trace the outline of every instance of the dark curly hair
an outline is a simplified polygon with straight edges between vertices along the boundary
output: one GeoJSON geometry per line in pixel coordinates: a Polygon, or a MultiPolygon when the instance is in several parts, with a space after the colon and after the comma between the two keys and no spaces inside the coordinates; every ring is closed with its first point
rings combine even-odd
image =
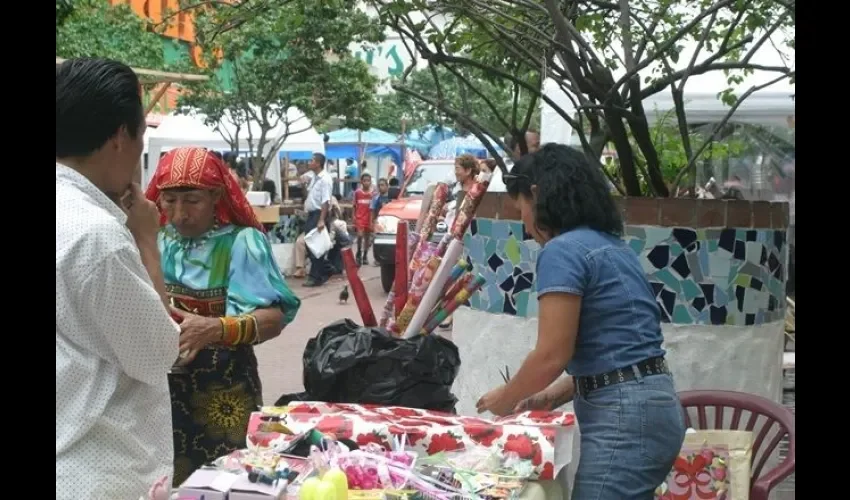
{"type": "Polygon", "coordinates": [[[601,171],[590,164],[582,151],[563,145],[551,143],[544,146],[537,152],[526,155],[504,177],[508,194],[515,200],[520,194],[534,201],[535,220],[538,228],[550,232],[555,236],[581,226],[618,236],[623,234],[623,224],[621,216],[611,195],[605,178],[601,171]],[[532,196],[532,186],[537,186],[536,194],[532,196]]]}

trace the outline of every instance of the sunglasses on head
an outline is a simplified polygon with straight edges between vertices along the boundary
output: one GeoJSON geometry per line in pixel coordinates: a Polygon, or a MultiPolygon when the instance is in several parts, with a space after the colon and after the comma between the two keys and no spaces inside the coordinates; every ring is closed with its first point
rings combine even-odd
{"type": "Polygon", "coordinates": [[[514,173],[506,173],[502,175],[503,181],[516,181],[522,179],[531,182],[531,178],[524,174],[514,173]]]}

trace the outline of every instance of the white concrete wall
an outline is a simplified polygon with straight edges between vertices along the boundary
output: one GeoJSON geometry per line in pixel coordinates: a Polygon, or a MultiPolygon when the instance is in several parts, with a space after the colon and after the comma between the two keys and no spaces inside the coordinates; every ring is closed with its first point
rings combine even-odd
{"type": "MultiPolygon", "coordinates": [[[[664,347],[667,351],[667,359],[679,391],[701,389],[731,390],[757,394],[781,403],[783,336],[784,322],[774,322],[765,325],[745,327],[662,324],[664,347]]],[[[452,389],[459,399],[458,412],[464,415],[474,415],[476,400],[487,391],[503,383],[499,370],[508,365],[514,374],[536,341],[538,319],[494,314],[462,307],[455,313],[452,337],[460,352],[463,365],[452,389]]]]}

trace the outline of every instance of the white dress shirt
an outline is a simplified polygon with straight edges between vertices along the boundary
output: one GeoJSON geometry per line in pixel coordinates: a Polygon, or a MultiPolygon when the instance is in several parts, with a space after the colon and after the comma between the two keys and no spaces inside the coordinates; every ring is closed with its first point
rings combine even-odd
{"type": "Polygon", "coordinates": [[[172,473],[173,451],[171,408],[167,374],[178,355],[179,328],[169,316],[145,269],[133,238],[125,225],[126,217],[122,210],[80,173],[57,163],[56,168],[56,498],[67,500],[135,500],[144,495],[156,480],[172,473]]]}
{"type": "Polygon", "coordinates": [[[317,210],[321,210],[323,204],[331,200],[333,188],[333,181],[330,175],[324,169],[312,178],[308,187],[308,191],[304,206],[304,210],[309,213],[317,210]]]}

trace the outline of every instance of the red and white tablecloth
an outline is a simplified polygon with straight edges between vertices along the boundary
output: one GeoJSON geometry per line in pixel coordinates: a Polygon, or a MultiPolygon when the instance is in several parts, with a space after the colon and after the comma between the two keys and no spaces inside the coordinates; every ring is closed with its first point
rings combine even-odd
{"type": "MultiPolygon", "coordinates": [[[[332,435],[339,439],[349,439],[361,446],[374,442],[389,449],[393,438],[405,435],[408,449],[429,455],[444,451],[451,451],[476,446],[486,446],[506,452],[515,452],[522,458],[531,460],[538,479],[551,480],[571,459],[575,418],[573,413],[536,411],[526,412],[492,421],[474,417],[467,417],[417,409],[349,404],[332,404],[317,402],[303,402],[291,404],[285,417],[285,425],[297,435],[314,428],[323,433],[332,435]]],[[[249,449],[281,447],[294,437],[274,432],[259,432],[263,412],[254,412],[249,421],[247,443],[249,449]]]]}

